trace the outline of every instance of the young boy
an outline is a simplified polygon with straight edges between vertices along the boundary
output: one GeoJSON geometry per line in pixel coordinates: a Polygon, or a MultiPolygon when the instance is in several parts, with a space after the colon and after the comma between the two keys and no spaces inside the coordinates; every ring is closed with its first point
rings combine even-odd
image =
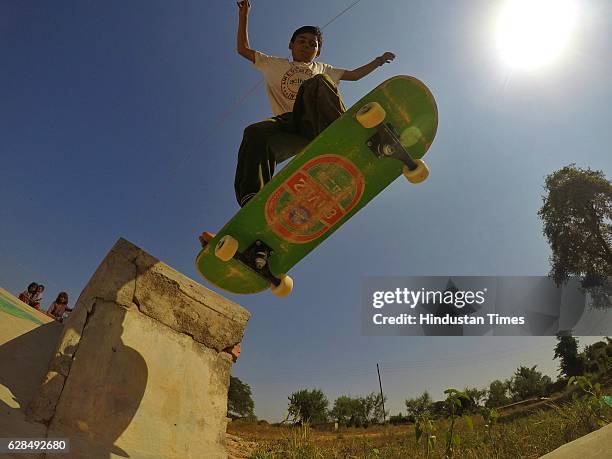
{"type": "Polygon", "coordinates": [[[35,303],[36,303],[35,299],[38,293],[38,287],[39,287],[37,283],[32,282],[28,286],[26,290],[22,292],[18,295],[18,299],[30,306],[35,307],[35,303]]]}
{"type": "Polygon", "coordinates": [[[62,322],[66,313],[70,313],[72,310],[68,306],[68,294],[65,292],[60,292],[58,295],[56,300],[48,307],[47,313],[52,316],[58,321],[62,322]]]}
{"type": "Polygon", "coordinates": [[[258,51],[251,49],[248,37],[248,17],[251,5],[249,0],[237,2],[239,10],[239,23],[237,35],[237,52],[253,63],[255,68],[262,72],[274,117],[246,127],[239,151],[235,180],[236,197],[240,206],[244,206],[272,177],[276,163],[274,152],[270,149],[269,140],[281,133],[297,134],[309,141],[313,139],[342,114],[346,110],[337,88],[339,80],[357,81],[370,73],[378,67],[393,60],[396,55],[387,52],[355,70],[347,70],[334,67],[314,60],[321,54],[322,38],[320,28],[313,26],[304,26],[295,31],[288,45],[292,55],[292,60],[269,56],[258,51]]]}
{"type": "Polygon", "coordinates": [[[33,297],[33,302],[32,306],[36,309],[40,310],[44,291],[45,290],[45,286],[41,284],[38,284],[37,291],[37,292],[34,298],[33,297]]]}

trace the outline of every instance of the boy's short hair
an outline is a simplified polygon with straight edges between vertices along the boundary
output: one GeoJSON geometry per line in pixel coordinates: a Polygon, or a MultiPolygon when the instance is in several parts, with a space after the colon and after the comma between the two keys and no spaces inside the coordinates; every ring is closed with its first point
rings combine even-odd
{"type": "Polygon", "coordinates": [[[323,40],[321,29],[317,26],[302,26],[295,31],[292,36],[290,41],[292,44],[297,36],[303,33],[309,33],[315,35],[317,39],[319,50],[322,46],[323,40]]]}

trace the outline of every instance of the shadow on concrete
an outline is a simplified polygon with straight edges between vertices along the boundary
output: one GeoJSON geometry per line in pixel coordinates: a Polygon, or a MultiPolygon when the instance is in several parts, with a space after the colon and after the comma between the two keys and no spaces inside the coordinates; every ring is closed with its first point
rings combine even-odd
{"type": "Polygon", "coordinates": [[[148,368],[141,354],[123,342],[122,337],[126,310],[114,305],[100,308],[94,304],[91,314],[99,315],[95,320],[88,320],[83,331],[70,372],[51,423],[50,435],[61,432],[69,435],[75,449],[87,454],[87,457],[109,457],[113,454],[123,457],[130,457],[129,453],[114,445],[117,440],[129,426],[137,412],[145,392],[148,379],[148,368]],[[78,358],[79,354],[86,356],[96,355],[97,362],[86,362],[78,358]],[[119,369],[129,369],[128,373],[119,369]]]}
{"type": "Polygon", "coordinates": [[[125,291],[133,292],[137,276],[151,269],[156,263],[141,260],[137,270],[135,260],[121,259],[119,262],[113,247],[96,271],[79,297],[73,313],[67,323],[62,339],[67,346],[59,351],[66,355],[65,364],[69,373],[57,401],[50,424],[49,435],[65,435],[70,437],[74,450],[89,457],[104,458],[114,455],[130,457],[129,453],[114,445],[131,423],[141,404],[147,385],[149,371],[143,355],[123,342],[124,324],[128,319],[128,307],[135,307],[133,294],[126,296],[125,291]],[[95,356],[96,362],[87,361],[87,356],[95,356]]]}
{"type": "MultiPolygon", "coordinates": [[[[56,408],[56,416],[42,422],[25,422],[26,408],[40,389],[56,351],[62,334],[70,330],[70,324],[65,328],[58,322],[43,324],[0,345],[0,385],[5,387],[0,396],[0,431],[3,436],[30,438],[40,438],[48,435],[66,437],[70,439],[73,452],[78,451],[88,457],[109,457],[113,454],[124,457],[131,457],[128,453],[115,446],[115,442],[129,426],[141,402],[147,385],[148,369],[143,357],[135,350],[122,342],[122,326],[126,311],[117,307],[98,309],[104,320],[88,321],[82,331],[83,336],[75,352],[82,351],[82,355],[96,355],[97,362],[75,359],[70,369],[71,374],[61,392],[56,408]],[[114,373],[108,368],[130,368],[129,373],[114,373]]],[[[63,383],[60,375],[51,376],[47,384],[63,383]]],[[[4,312],[0,311],[0,320],[4,320],[4,312]]],[[[94,305],[92,314],[96,313],[94,305]]]]}
{"type": "Polygon", "coordinates": [[[29,331],[30,327],[23,319],[14,320],[5,310],[0,310],[0,319],[3,323],[0,350],[0,436],[7,438],[44,438],[46,434],[46,425],[26,421],[25,411],[30,401],[38,391],[41,382],[46,372],[48,363],[55,350],[62,328],[59,323],[48,323],[40,325],[29,331]]]}
{"type": "Polygon", "coordinates": [[[36,392],[46,373],[48,364],[55,352],[62,329],[58,323],[48,323],[40,326],[5,343],[0,346],[0,383],[8,388],[13,395],[13,399],[23,410],[36,392]]]}

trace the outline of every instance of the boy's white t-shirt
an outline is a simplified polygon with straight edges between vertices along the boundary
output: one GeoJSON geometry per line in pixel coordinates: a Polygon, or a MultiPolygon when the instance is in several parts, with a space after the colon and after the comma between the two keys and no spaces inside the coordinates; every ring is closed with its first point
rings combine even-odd
{"type": "Polygon", "coordinates": [[[337,85],[346,69],[336,68],[324,63],[314,61],[310,63],[296,62],[287,59],[267,55],[255,50],[255,61],[253,66],[262,73],[266,84],[269,101],[274,115],[279,115],[293,110],[293,107],[299,88],[304,81],[318,74],[327,74],[337,85]]]}

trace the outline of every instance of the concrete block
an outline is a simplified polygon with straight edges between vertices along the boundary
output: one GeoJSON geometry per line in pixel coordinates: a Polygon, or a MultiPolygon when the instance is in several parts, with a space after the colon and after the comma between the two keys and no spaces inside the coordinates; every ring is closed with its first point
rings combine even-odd
{"type": "Polygon", "coordinates": [[[28,408],[28,420],[49,424],[48,437],[70,437],[74,457],[106,457],[120,455],[136,458],[227,458],[225,443],[227,397],[232,357],[222,350],[241,342],[250,314],[245,309],[196,283],[121,238],[102,262],[83,291],[65,328],[41,389],[28,408]]]}

